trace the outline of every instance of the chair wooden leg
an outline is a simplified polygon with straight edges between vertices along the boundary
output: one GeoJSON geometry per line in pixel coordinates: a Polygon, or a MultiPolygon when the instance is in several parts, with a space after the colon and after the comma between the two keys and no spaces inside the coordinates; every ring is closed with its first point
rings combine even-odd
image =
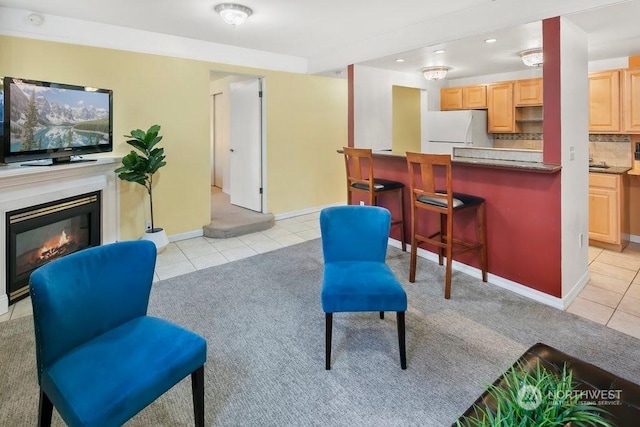
{"type": "Polygon", "coordinates": [[[384,319],[384,311],[380,311],[380,319],[384,319]]]}
{"type": "Polygon", "coordinates": [[[205,427],[204,400],[204,364],[191,373],[192,390],[194,411],[195,427],[205,427]]]}
{"type": "Polygon", "coordinates": [[[325,362],[325,369],[330,371],[331,367],[330,365],[331,357],[331,352],[332,330],[332,313],[326,313],[325,316],[326,323],[325,342],[326,349],[325,362]]]}
{"type": "Polygon", "coordinates": [[[39,403],[38,426],[41,427],[49,427],[51,424],[53,408],[53,404],[52,403],[44,391],[41,388],[40,393],[39,403]]]}
{"type": "Polygon", "coordinates": [[[403,200],[404,198],[403,193],[403,189],[402,188],[397,192],[399,192],[400,214],[400,232],[402,251],[406,253],[406,243],[404,227],[405,220],[404,209],[404,204],[403,200]]]}
{"type": "MultiPolygon", "coordinates": [[[[440,214],[439,223],[439,233],[440,243],[444,243],[448,237],[444,235],[447,224],[447,215],[443,214],[440,214]]],[[[438,253],[439,265],[443,265],[444,246],[438,246],[438,253]]]]}
{"type": "Polygon", "coordinates": [[[405,322],[405,312],[397,312],[397,322],[398,334],[400,357],[401,369],[405,370],[407,365],[406,362],[406,357],[405,322]]]}
{"type": "Polygon", "coordinates": [[[445,284],[445,299],[450,299],[451,288],[453,252],[453,220],[452,215],[447,215],[446,228],[446,261],[445,284]]]}
{"type": "Polygon", "coordinates": [[[481,262],[482,278],[483,282],[487,282],[488,261],[487,258],[487,246],[486,227],[485,220],[486,216],[485,205],[486,204],[482,203],[477,210],[477,219],[478,235],[481,245],[480,249],[481,253],[481,262]]]}
{"type": "Polygon", "coordinates": [[[416,217],[417,213],[412,199],[411,216],[411,244],[410,267],[409,282],[415,282],[416,268],[417,257],[416,222],[416,217]]]}

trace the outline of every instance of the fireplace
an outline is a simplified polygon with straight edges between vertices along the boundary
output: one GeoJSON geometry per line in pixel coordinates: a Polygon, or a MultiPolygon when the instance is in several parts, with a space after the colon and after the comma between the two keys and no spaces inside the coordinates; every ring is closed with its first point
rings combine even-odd
{"type": "Polygon", "coordinates": [[[101,207],[101,191],[96,191],[13,211],[6,212],[6,279],[9,305],[29,295],[28,283],[31,272],[37,268],[55,259],[101,243],[101,223],[100,219],[101,207]]]}

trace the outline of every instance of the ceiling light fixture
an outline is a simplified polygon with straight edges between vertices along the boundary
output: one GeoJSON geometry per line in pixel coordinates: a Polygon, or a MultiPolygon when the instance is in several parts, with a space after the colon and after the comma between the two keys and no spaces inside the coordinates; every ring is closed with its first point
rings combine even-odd
{"type": "Polygon", "coordinates": [[[405,59],[401,58],[399,58],[395,60],[395,62],[400,63],[405,62],[405,59]]]}
{"type": "Polygon", "coordinates": [[[233,26],[239,25],[245,22],[248,17],[252,15],[253,11],[248,7],[241,5],[233,3],[223,3],[215,6],[214,10],[219,14],[225,22],[233,26]]]}
{"type": "Polygon", "coordinates": [[[439,50],[434,50],[434,53],[439,54],[445,53],[447,51],[444,49],[437,49],[439,50]]]}
{"type": "Polygon", "coordinates": [[[526,50],[520,53],[520,56],[523,62],[526,66],[535,67],[540,67],[543,63],[543,52],[541,48],[535,48],[533,49],[526,50]]]}
{"type": "Polygon", "coordinates": [[[448,71],[451,68],[444,66],[434,66],[432,67],[426,67],[421,70],[425,79],[430,80],[437,80],[442,79],[446,76],[448,71]]]}
{"type": "Polygon", "coordinates": [[[490,39],[485,39],[484,42],[489,44],[492,43],[494,43],[498,40],[495,38],[488,38],[490,39]]]}

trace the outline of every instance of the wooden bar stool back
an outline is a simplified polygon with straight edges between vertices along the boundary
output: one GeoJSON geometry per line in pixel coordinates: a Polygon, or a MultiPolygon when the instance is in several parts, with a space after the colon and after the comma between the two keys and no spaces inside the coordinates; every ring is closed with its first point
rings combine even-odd
{"type": "Polygon", "coordinates": [[[372,149],[360,148],[343,147],[343,151],[345,162],[347,185],[347,204],[353,204],[353,194],[356,193],[366,194],[368,205],[376,206],[378,202],[378,197],[382,195],[394,193],[398,195],[399,207],[399,218],[392,219],[391,226],[398,226],[400,231],[400,235],[402,250],[406,252],[406,243],[404,235],[404,203],[403,194],[404,184],[400,182],[378,178],[374,178],[372,149]]]}
{"type": "Polygon", "coordinates": [[[452,264],[453,254],[479,249],[481,259],[482,281],[487,282],[487,262],[485,212],[485,200],[481,197],[460,193],[453,192],[452,187],[451,156],[447,154],[436,154],[414,153],[406,152],[408,166],[411,202],[411,236],[410,283],[415,281],[417,255],[417,248],[419,244],[426,243],[436,246],[438,250],[439,264],[443,266],[443,257],[446,257],[445,290],[445,298],[450,299],[452,264]],[[456,213],[467,210],[476,210],[477,242],[468,242],[453,237],[453,223],[456,213]],[[438,213],[440,220],[436,231],[431,234],[423,235],[418,233],[417,226],[417,218],[419,209],[438,213]],[[435,178],[437,169],[444,169],[445,189],[436,188],[435,178]]]}

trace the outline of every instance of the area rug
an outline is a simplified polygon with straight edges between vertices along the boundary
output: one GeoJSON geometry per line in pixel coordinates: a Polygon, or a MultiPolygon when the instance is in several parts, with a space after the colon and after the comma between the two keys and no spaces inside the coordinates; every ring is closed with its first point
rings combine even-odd
{"type": "MultiPolygon", "coordinates": [[[[332,370],[324,370],[324,317],[319,298],[322,275],[322,257],[319,239],[162,281],[153,285],[149,313],[176,322],[206,337],[209,346],[205,374],[207,426],[448,426],[506,369],[531,345],[540,341],[599,366],[636,383],[640,382],[640,340],[590,321],[532,301],[459,272],[453,274],[451,300],[443,299],[444,269],[431,261],[419,259],[416,283],[408,283],[409,255],[391,247],[387,261],[407,290],[409,306],[407,314],[407,371],[400,370],[395,315],[390,313],[381,321],[377,313],[335,314],[334,323],[332,370]]],[[[0,426],[36,426],[38,400],[32,317],[0,323],[0,426]]],[[[193,426],[190,380],[186,379],[128,422],[126,426],[193,426]]],[[[54,410],[54,426],[65,425],[54,410]]]]}

